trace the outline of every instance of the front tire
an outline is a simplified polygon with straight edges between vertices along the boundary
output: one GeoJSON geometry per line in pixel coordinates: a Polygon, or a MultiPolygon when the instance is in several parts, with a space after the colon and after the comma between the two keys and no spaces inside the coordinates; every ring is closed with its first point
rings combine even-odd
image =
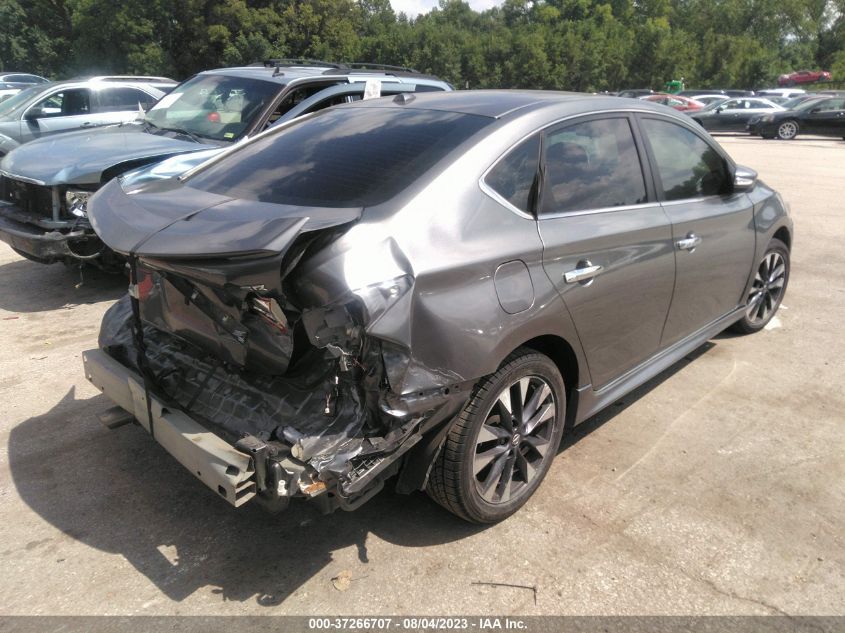
{"type": "Polygon", "coordinates": [[[780,305],[788,284],[790,271],[790,253],[788,247],[781,240],[774,238],[770,243],[757,268],[752,286],[747,297],[746,308],[743,318],[732,326],[733,330],[744,335],[757,332],[764,328],[773,317],[780,305]]]}
{"type": "Polygon", "coordinates": [[[465,520],[476,523],[493,523],[503,520],[518,510],[533,494],[546,474],[556,454],[563,434],[566,403],[564,382],[557,367],[547,356],[525,348],[521,348],[508,357],[498,370],[478,383],[469,402],[456,419],[432,467],[427,488],[428,494],[443,507],[465,520]]]}
{"type": "Polygon", "coordinates": [[[799,126],[796,120],[785,120],[777,127],[777,138],[784,140],[793,140],[799,133],[799,126]]]}

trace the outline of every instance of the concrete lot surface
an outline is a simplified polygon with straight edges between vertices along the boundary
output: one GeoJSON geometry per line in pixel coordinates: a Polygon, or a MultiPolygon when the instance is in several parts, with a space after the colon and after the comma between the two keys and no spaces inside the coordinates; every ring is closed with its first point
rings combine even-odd
{"type": "Polygon", "coordinates": [[[274,518],[257,507],[231,508],[185,471],[137,426],[107,431],[94,417],[110,403],[82,378],[80,351],[95,346],[101,314],[126,289],[123,280],[88,272],[81,288],[76,271],[33,264],[0,246],[0,614],[831,614],[845,614],[845,249],[845,142],[834,140],[763,141],[725,135],[719,139],[738,162],[753,167],[791,203],[796,229],[792,276],[782,311],[768,329],[751,337],[721,336],[569,436],[544,485],[525,508],[502,524],[484,528],[463,524],[421,494],[404,497],[387,491],[356,512],[323,517],[301,504],[274,518]]]}

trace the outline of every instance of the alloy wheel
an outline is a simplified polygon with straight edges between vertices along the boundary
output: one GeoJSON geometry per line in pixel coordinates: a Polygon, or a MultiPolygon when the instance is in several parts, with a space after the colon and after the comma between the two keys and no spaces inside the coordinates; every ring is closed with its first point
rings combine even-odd
{"type": "Polygon", "coordinates": [[[778,131],[778,135],[781,139],[788,140],[792,139],[796,136],[798,132],[798,128],[797,124],[793,121],[785,121],[779,126],[778,131]]]}
{"type": "Polygon", "coordinates": [[[754,325],[765,322],[777,308],[782,297],[787,271],[785,258],[777,252],[768,252],[759,266],[750,291],[747,302],[746,316],[749,322],[754,325]]]}
{"type": "Polygon", "coordinates": [[[556,447],[551,444],[555,429],[556,403],[552,388],[546,380],[538,376],[528,376],[519,379],[501,391],[480,429],[477,437],[473,462],[473,472],[477,492],[487,502],[493,504],[506,503],[526,492],[535,478],[542,470],[541,466],[546,459],[552,457],[556,447]]]}

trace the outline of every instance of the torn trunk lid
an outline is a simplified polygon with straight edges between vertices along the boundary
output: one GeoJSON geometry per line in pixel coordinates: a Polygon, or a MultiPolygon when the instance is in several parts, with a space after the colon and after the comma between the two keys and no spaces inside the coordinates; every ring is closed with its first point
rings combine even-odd
{"type": "Polygon", "coordinates": [[[293,332],[286,313],[298,318],[299,310],[286,299],[282,286],[286,253],[298,237],[352,222],[360,217],[361,208],[329,209],[289,206],[237,199],[192,189],[173,179],[125,191],[115,180],[93,197],[88,209],[91,223],[103,241],[114,250],[134,258],[137,268],[133,295],[138,299],[142,321],[202,348],[225,364],[267,375],[284,375],[293,354],[293,332]]]}
{"type": "Polygon", "coordinates": [[[276,255],[283,253],[300,233],[321,230],[349,223],[360,218],[362,207],[330,208],[291,206],[232,198],[191,188],[174,179],[152,183],[126,192],[118,179],[114,179],[93,196],[88,205],[88,216],[95,231],[110,248],[123,254],[147,258],[183,260],[276,255]]]}

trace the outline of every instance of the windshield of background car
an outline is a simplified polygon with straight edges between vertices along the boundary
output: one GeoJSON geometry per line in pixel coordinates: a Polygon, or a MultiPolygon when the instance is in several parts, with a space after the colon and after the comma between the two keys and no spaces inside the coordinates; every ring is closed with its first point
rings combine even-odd
{"type": "Polygon", "coordinates": [[[34,96],[41,93],[44,89],[43,83],[26,88],[5,100],[0,103],[0,118],[4,118],[11,115],[30,100],[34,96]]]}
{"type": "Polygon", "coordinates": [[[819,105],[825,98],[821,97],[819,98],[814,98],[808,99],[801,103],[791,108],[796,111],[801,111],[808,110],[819,105]]]}
{"type": "Polygon", "coordinates": [[[179,86],[158,101],[145,115],[145,120],[160,128],[183,130],[197,136],[216,140],[231,141],[238,138],[249,129],[256,118],[275,97],[281,87],[278,83],[234,76],[212,75],[200,75],[179,86]]]}
{"type": "Polygon", "coordinates": [[[807,96],[798,96],[790,99],[780,104],[783,108],[788,109],[792,109],[794,108],[803,102],[807,100],[807,96]]]}
{"type": "Polygon", "coordinates": [[[490,118],[458,113],[409,109],[397,110],[382,108],[342,108],[323,111],[272,134],[256,139],[189,178],[187,184],[194,188],[236,198],[280,204],[326,207],[348,207],[371,206],[386,201],[405,189],[461,143],[492,122],[490,118]]]}

